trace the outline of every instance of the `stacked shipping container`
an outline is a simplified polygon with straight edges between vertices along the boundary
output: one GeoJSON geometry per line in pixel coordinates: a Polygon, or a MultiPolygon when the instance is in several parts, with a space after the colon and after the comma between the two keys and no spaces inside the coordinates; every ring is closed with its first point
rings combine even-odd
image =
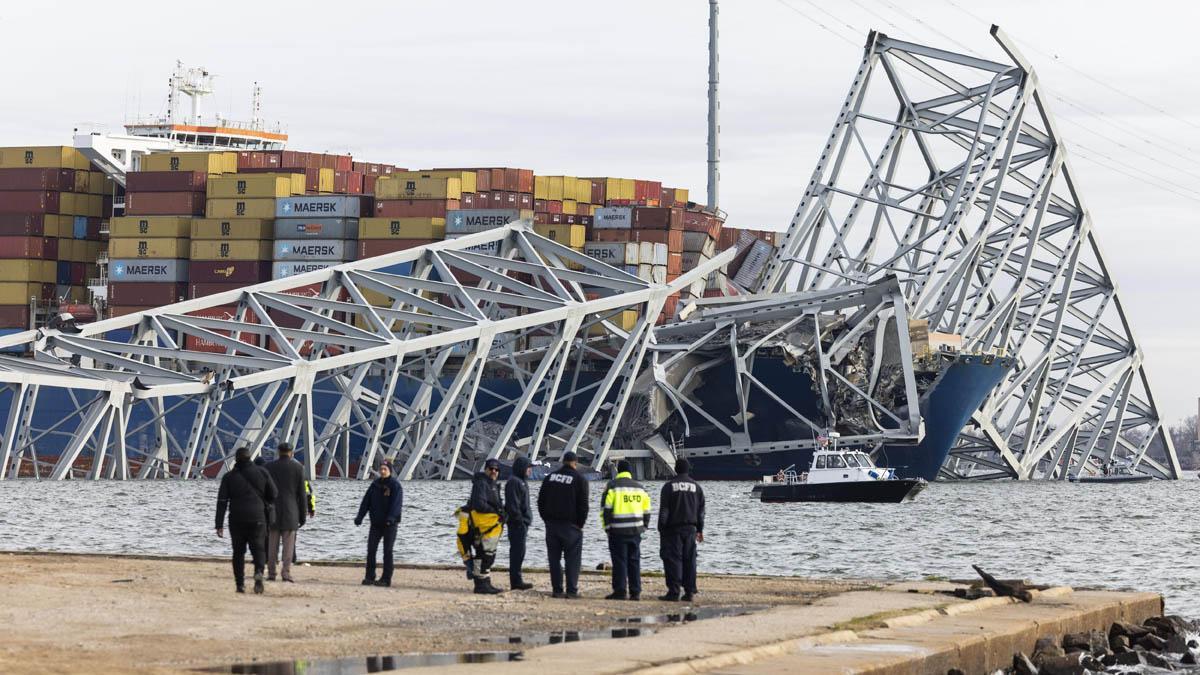
{"type": "Polygon", "coordinates": [[[107,195],[111,194],[112,182],[99,171],[93,171],[89,161],[73,148],[62,146],[29,147],[0,148],[0,260],[0,333],[6,334],[31,328],[33,319],[31,308],[86,302],[86,279],[95,273],[95,261],[100,249],[99,239],[107,195]]]}

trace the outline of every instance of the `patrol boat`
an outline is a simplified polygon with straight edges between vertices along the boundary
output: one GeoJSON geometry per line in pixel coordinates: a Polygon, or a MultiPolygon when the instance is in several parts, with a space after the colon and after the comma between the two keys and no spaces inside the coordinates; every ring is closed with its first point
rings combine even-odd
{"type": "Polygon", "coordinates": [[[767,477],[752,490],[764,502],[849,502],[896,503],[913,499],[928,483],[922,478],[897,478],[894,469],[876,466],[868,454],[856,449],[843,450],[838,448],[835,439],[832,446],[823,443],[813,454],[812,462],[807,472],[798,475],[793,465],[773,476],[767,477]]]}
{"type": "Polygon", "coordinates": [[[1100,473],[1092,474],[1077,474],[1069,476],[1070,482],[1089,483],[1138,483],[1152,481],[1153,477],[1149,475],[1135,472],[1126,464],[1114,462],[1110,462],[1103,465],[1100,473]]]}

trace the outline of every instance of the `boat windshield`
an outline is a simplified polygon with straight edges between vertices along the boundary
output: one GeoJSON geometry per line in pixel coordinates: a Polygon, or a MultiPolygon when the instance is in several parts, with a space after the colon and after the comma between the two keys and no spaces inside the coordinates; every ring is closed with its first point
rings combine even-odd
{"type": "Polygon", "coordinates": [[[844,455],[847,466],[852,468],[862,466],[858,458],[856,453],[848,453],[844,455]]]}
{"type": "Polygon", "coordinates": [[[846,463],[842,456],[838,455],[832,455],[828,457],[829,468],[846,468],[846,463]]]}
{"type": "Polygon", "coordinates": [[[870,468],[874,466],[869,456],[865,453],[855,453],[859,460],[860,466],[867,468],[870,468]]]}
{"type": "Polygon", "coordinates": [[[814,468],[819,469],[826,469],[826,456],[818,456],[815,461],[815,464],[814,468]]]}

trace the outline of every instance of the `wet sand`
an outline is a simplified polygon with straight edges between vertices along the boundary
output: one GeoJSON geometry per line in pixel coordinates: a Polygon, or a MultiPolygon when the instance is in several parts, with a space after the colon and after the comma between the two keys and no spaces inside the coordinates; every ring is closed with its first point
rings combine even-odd
{"type": "MultiPolygon", "coordinates": [[[[536,589],[493,596],[475,596],[461,569],[399,567],[391,588],[363,587],[361,567],[340,564],[295,567],[296,584],[268,583],[264,596],[236,594],[228,561],[47,554],[0,554],[0,625],[6,628],[0,647],[0,673],[91,672],[175,672],[246,662],[389,654],[506,649],[481,643],[484,638],[535,637],[555,631],[607,629],[624,618],[680,611],[684,605],[654,599],[665,590],[661,577],[646,576],[642,602],[602,600],[610,589],[607,574],[586,572],[581,580],[581,600],[550,599],[546,573],[525,574],[536,589]]],[[[870,587],[869,582],[819,582],[793,578],[701,575],[698,606],[734,608],[806,605],[832,594],[870,587]]],[[[496,584],[507,588],[507,573],[494,574],[496,584]]]]}

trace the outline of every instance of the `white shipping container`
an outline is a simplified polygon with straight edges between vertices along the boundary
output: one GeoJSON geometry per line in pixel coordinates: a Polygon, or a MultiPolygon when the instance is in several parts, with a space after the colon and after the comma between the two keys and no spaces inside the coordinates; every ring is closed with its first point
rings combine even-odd
{"type": "Polygon", "coordinates": [[[638,270],[637,274],[639,278],[647,282],[653,282],[653,265],[645,263],[638,265],[638,270]]]}
{"type": "Polygon", "coordinates": [[[604,229],[631,229],[633,224],[633,209],[630,207],[604,207],[596,209],[593,215],[593,228],[604,229]]]}
{"type": "Polygon", "coordinates": [[[281,261],[292,260],[306,261],[311,260],[327,260],[342,261],[353,258],[354,251],[353,246],[347,246],[347,240],[333,239],[320,240],[288,239],[282,239],[274,241],[275,260],[281,261]]]}
{"type": "Polygon", "coordinates": [[[742,264],[734,277],[734,282],[746,289],[754,286],[761,274],[774,249],[774,247],[764,241],[755,239],[742,264]]]}
{"type": "Polygon", "coordinates": [[[476,209],[474,210],[452,210],[447,212],[445,232],[449,234],[464,234],[475,233],[497,228],[519,219],[520,215],[519,209],[476,209]]]}
{"type": "Polygon", "coordinates": [[[652,268],[652,282],[659,284],[666,284],[667,268],[665,265],[654,265],[652,268]]]}
{"type": "Polygon", "coordinates": [[[304,273],[326,269],[335,266],[339,262],[327,261],[306,261],[304,262],[274,262],[272,268],[272,279],[279,279],[287,278],[304,273]]]}
{"type": "Polygon", "coordinates": [[[585,242],[583,249],[584,254],[598,260],[614,266],[635,265],[639,264],[639,244],[635,242],[585,242]]]}
{"type": "Polygon", "coordinates": [[[684,272],[690,271],[702,263],[708,261],[711,257],[702,253],[685,251],[681,255],[682,262],[681,269],[684,272]]]}
{"type": "Polygon", "coordinates": [[[638,262],[642,264],[663,265],[667,265],[669,250],[667,244],[648,242],[639,242],[639,258],[638,262]]]}

